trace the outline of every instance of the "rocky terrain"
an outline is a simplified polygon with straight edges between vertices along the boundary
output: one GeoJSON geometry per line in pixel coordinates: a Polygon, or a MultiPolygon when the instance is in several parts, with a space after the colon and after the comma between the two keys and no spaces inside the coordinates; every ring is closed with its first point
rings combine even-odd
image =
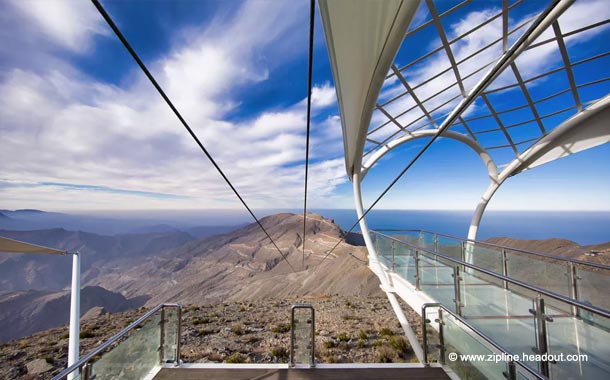
{"type": "MultiPolygon", "coordinates": [[[[285,213],[266,217],[261,220],[287,259],[282,258],[256,224],[248,225],[231,233],[196,240],[179,232],[119,235],[114,237],[61,230],[1,232],[4,236],[67,249],[80,246],[83,262],[82,285],[102,288],[119,296],[117,303],[83,302],[81,309],[82,315],[95,306],[102,306],[111,311],[123,310],[119,304],[141,305],[154,306],[162,302],[209,303],[225,300],[244,300],[326,294],[356,295],[361,296],[379,293],[376,277],[366,267],[365,248],[343,243],[325,259],[326,254],[341,238],[343,231],[330,220],[314,214],[308,215],[306,247],[304,256],[302,250],[303,216],[285,213]]],[[[55,306],[46,306],[47,302],[63,297],[67,299],[67,290],[52,292],[11,292],[0,296],[0,341],[54,326],[68,322],[67,306],[63,312],[55,306]],[[47,318],[43,314],[34,311],[57,310],[54,318],[47,318]],[[29,310],[27,317],[14,318],[29,310]]],[[[3,255],[0,259],[0,276],[8,285],[12,281],[41,286],[47,283],[52,290],[54,281],[60,284],[60,276],[69,277],[70,258],[45,255],[3,255]]]]}
{"type": "MultiPolygon", "coordinates": [[[[402,331],[387,299],[383,296],[372,296],[368,297],[321,295],[316,297],[219,303],[203,305],[187,305],[183,307],[181,349],[183,362],[224,362],[287,363],[289,350],[290,306],[294,303],[303,302],[313,304],[316,310],[316,361],[322,363],[347,362],[410,362],[416,360],[410,346],[403,336],[402,331]]],[[[12,341],[0,346],[0,378],[7,380],[23,379],[21,380],[47,379],[61,371],[67,363],[67,346],[68,342],[67,325],[34,334],[26,338],[12,341]]],[[[145,308],[130,311],[83,318],[81,324],[81,354],[87,353],[146,312],[145,308]]],[[[409,316],[412,326],[419,326],[419,317],[411,310],[409,316]]]]}

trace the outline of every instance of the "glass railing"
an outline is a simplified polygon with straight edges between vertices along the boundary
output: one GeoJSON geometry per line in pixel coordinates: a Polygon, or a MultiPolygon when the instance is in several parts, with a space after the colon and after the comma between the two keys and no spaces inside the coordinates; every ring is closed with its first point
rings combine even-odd
{"type": "Polygon", "coordinates": [[[494,272],[550,291],[603,309],[610,310],[610,297],[605,297],[605,290],[610,282],[610,266],[591,262],[509,247],[486,242],[464,239],[449,235],[420,230],[387,230],[387,234],[401,241],[427,249],[448,256],[459,259],[494,272]]]}
{"type": "Polygon", "coordinates": [[[298,304],[291,307],[291,342],[290,365],[295,366],[299,364],[306,364],[311,367],[315,367],[315,311],[312,305],[306,304],[298,304]]]}
{"type": "Polygon", "coordinates": [[[131,380],[140,380],[148,377],[164,363],[173,363],[177,365],[180,361],[180,346],[181,306],[174,304],[163,304],[154,308],[93,351],[53,378],[53,380],[65,379],[68,375],[76,373],[81,380],[112,380],[116,379],[131,380]]]}
{"type": "Polygon", "coordinates": [[[500,343],[509,353],[520,355],[524,358],[521,362],[529,368],[554,379],[572,378],[605,379],[610,375],[610,344],[610,312],[599,307],[570,298],[556,292],[509,277],[483,267],[372,231],[378,249],[377,254],[388,270],[396,274],[411,284],[415,290],[423,292],[492,340],[500,343]],[[531,354],[585,354],[588,361],[539,361],[531,354]]]}
{"type": "Polygon", "coordinates": [[[424,361],[426,365],[432,362],[438,362],[448,367],[456,374],[459,379],[506,379],[510,380],[523,379],[546,379],[542,375],[525,365],[506,349],[490,339],[473,327],[466,321],[440,304],[424,304],[422,311],[424,361]]]}

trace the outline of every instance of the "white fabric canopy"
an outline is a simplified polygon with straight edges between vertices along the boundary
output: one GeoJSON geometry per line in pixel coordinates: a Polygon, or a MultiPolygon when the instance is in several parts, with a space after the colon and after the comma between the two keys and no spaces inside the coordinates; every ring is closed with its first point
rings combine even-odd
{"type": "Polygon", "coordinates": [[[346,169],[350,180],[355,168],[360,169],[366,134],[380,89],[419,5],[419,1],[390,0],[380,1],[356,0],[320,0],[319,5],[333,72],[339,105],[343,130],[346,169]]]}
{"type": "Polygon", "coordinates": [[[46,247],[19,241],[3,237],[0,237],[0,252],[23,253],[48,254],[65,254],[66,251],[46,247]]]}

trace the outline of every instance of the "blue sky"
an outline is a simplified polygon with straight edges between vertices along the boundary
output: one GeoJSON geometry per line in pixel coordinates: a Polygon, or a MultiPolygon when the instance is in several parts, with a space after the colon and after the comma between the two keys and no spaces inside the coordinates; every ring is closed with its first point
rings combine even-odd
{"type": "MultiPolygon", "coordinates": [[[[13,1],[0,2],[0,95],[4,101],[0,111],[0,208],[35,208],[57,211],[102,210],[237,208],[241,206],[88,1],[13,1]]],[[[297,208],[302,206],[305,138],[305,101],[307,86],[308,1],[176,1],[103,1],[105,7],[247,202],[254,208],[297,208]]],[[[610,145],[606,145],[541,166],[509,180],[492,201],[489,209],[610,210],[610,145]]],[[[378,206],[382,208],[419,209],[473,209],[487,186],[486,171],[476,155],[456,142],[439,140],[378,206]]],[[[311,208],[353,208],[352,187],[345,174],[340,121],[323,33],[318,14],[314,58],[314,85],[309,200],[311,208]]],[[[365,203],[371,203],[423,144],[417,141],[392,153],[370,172],[364,183],[365,203]]],[[[486,2],[475,2],[477,8],[458,12],[447,21],[449,29],[457,31],[470,20],[499,6],[486,2]]],[[[587,56],[590,46],[607,46],[607,28],[569,46],[572,54],[587,56]]],[[[423,34],[417,48],[400,50],[396,63],[402,64],[431,45],[434,38],[423,34]]],[[[530,3],[511,16],[517,22],[541,6],[530,3]]],[[[593,12],[604,2],[592,1],[586,6],[593,12]]],[[[394,91],[394,82],[383,87],[386,95],[394,91]]],[[[601,63],[588,71],[608,71],[601,63]]],[[[407,74],[416,77],[422,68],[407,74]]],[[[419,23],[427,16],[421,11],[419,23]]],[[[593,92],[591,98],[605,95],[593,92]]]]}

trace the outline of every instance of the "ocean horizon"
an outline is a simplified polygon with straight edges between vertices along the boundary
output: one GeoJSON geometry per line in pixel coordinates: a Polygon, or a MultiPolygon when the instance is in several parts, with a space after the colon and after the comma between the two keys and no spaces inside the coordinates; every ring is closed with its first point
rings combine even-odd
{"type": "MultiPolygon", "coordinates": [[[[25,230],[62,227],[71,230],[79,230],[112,235],[137,231],[142,228],[158,225],[166,225],[185,230],[189,228],[201,226],[228,227],[245,225],[254,222],[246,210],[236,209],[201,209],[199,210],[158,210],[86,212],[48,213],[12,216],[38,222],[34,225],[27,224],[17,228],[9,221],[17,219],[7,219],[0,223],[0,228],[25,230]]],[[[477,237],[478,241],[494,237],[507,237],[532,240],[556,238],[571,240],[581,245],[590,245],[610,242],[610,211],[489,211],[484,214],[477,237]]],[[[366,218],[370,229],[420,229],[466,238],[473,212],[465,210],[372,210],[366,218]]],[[[346,231],[350,229],[358,219],[354,209],[317,209],[308,210],[333,220],[346,231]]],[[[257,209],[253,211],[259,219],[280,212],[303,213],[298,209],[257,209]]],[[[353,232],[358,232],[360,226],[356,226],[353,232]]]]}
{"type": "MultiPolygon", "coordinates": [[[[508,237],[532,240],[555,238],[568,239],[583,245],[589,245],[610,242],[610,212],[552,211],[489,211],[484,214],[477,236],[477,240],[483,240],[494,237],[508,237]]],[[[463,237],[467,236],[473,211],[404,210],[373,210],[366,216],[367,224],[370,229],[420,229],[463,237]]],[[[345,230],[349,229],[357,220],[357,216],[354,210],[327,210],[311,210],[333,220],[345,230]]],[[[353,231],[359,231],[359,227],[355,227],[353,231]]]]}

